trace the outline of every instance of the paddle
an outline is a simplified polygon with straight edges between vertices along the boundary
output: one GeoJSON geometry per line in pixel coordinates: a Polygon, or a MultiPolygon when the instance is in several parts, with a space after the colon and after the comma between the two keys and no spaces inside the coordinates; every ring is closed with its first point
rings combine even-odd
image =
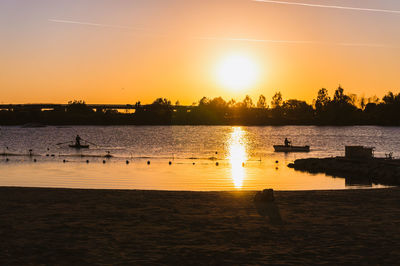
{"type": "Polygon", "coordinates": [[[96,146],[98,147],[100,146],[96,144],[88,141],[84,139],[81,139],[84,141],[88,143],[96,146]]]}
{"type": "Polygon", "coordinates": [[[58,143],[55,145],[60,145],[68,143],[71,143],[73,141],[67,141],[69,142],[58,143]]]}

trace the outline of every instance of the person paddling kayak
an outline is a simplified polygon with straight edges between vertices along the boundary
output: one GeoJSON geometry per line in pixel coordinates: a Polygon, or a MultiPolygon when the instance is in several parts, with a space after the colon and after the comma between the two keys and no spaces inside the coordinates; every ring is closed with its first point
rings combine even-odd
{"type": "MultiPolygon", "coordinates": [[[[69,147],[77,149],[89,148],[89,145],[85,144],[81,144],[81,140],[83,140],[79,135],[77,135],[75,139],[75,143],[74,144],[70,144],[69,147]]],[[[84,140],[86,142],[89,142],[85,140],[84,140]]]]}
{"type": "Polygon", "coordinates": [[[286,138],[285,138],[284,143],[285,143],[285,147],[289,147],[290,143],[291,145],[291,141],[290,141],[286,138]]]}
{"type": "Polygon", "coordinates": [[[77,146],[81,146],[80,139],[81,141],[81,137],[78,135],[77,134],[75,141],[76,139],[75,146],[79,147],[77,146]]]}

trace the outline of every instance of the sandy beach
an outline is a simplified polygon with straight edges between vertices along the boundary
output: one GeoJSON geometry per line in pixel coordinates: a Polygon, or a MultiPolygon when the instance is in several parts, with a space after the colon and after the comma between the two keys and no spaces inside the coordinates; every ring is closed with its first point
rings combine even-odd
{"type": "Polygon", "coordinates": [[[104,190],[17,188],[1,187],[0,192],[0,265],[47,264],[51,265],[92,264],[215,264],[373,264],[398,265],[400,258],[400,189],[316,191],[275,192],[275,197],[285,223],[281,226],[271,225],[266,218],[259,215],[253,202],[254,192],[191,192],[104,190]]]}

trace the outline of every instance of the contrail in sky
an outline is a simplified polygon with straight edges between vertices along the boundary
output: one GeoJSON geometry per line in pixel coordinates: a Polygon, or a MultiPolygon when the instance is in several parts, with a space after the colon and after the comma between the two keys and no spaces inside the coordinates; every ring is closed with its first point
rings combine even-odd
{"type": "MultiPolygon", "coordinates": [[[[287,40],[265,39],[239,38],[200,37],[191,37],[191,39],[204,40],[226,41],[245,42],[263,43],[278,44],[310,44],[325,45],[357,47],[386,48],[394,48],[393,46],[389,46],[384,44],[368,43],[348,43],[340,42],[342,43],[314,41],[302,40],[287,40]]],[[[55,19],[48,19],[48,21],[58,23],[63,23],[81,25],[91,26],[98,27],[115,28],[120,29],[139,30],[141,29],[135,29],[131,27],[125,26],[105,24],[78,21],[55,19]]],[[[164,35],[158,34],[152,34],[145,32],[147,36],[148,35],[155,37],[163,37],[167,38],[169,37],[164,35]]],[[[267,1],[269,0],[262,0],[267,1]]]]}
{"type": "Polygon", "coordinates": [[[126,29],[133,30],[133,28],[125,26],[116,25],[102,24],[88,22],[74,21],[70,20],[52,19],[48,19],[48,21],[57,23],[61,23],[74,24],[91,26],[100,27],[116,28],[121,29],[126,29]]]}
{"type": "Polygon", "coordinates": [[[359,11],[374,12],[389,13],[396,14],[400,14],[400,10],[377,9],[373,8],[352,7],[348,6],[327,5],[320,4],[316,4],[300,2],[293,2],[274,0],[253,0],[251,1],[258,2],[286,5],[292,5],[309,7],[324,8],[337,9],[348,10],[359,11]]]}
{"type": "Polygon", "coordinates": [[[332,42],[333,43],[327,42],[316,41],[296,40],[282,40],[266,39],[262,39],[240,38],[228,38],[208,37],[198,37],[194,39],[207,40],[215,40],[226,41],[249,42],[261,43],[292,44],[316,44],[323,45],[344,46],[363,47],[390,48],[390,47],[394,48],[393,46],[389,46],[384,44],[374,43],[348,43],[342,42],[338,43],[332,42]]]}
{"type": "Polygon", "coordinates": [[[227,38],[209,37],[198,37],[194,39],[209,40],[213,40],[230,41],[247,42],[251,42],[270,43],[275,43],[302,44],[312,44],[317,43],[319,42],[311,41],[291,40],[281,40],[265,39],[261,39],[241,38],[227,38]]]}

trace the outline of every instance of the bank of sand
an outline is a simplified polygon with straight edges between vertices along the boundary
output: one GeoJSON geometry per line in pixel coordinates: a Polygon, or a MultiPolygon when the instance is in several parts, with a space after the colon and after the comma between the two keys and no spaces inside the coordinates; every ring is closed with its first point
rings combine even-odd
{"type": "Polygon", "coordinates": [[[400,261],[400,189],[290,192],[275,192],[276,199],[286,224],[281,227],[273,226],[258,214],[253,203],[254,192],[179,192],[145,191],[88,190],[21,188],[0,188],[0,265],[51,264],[139,264],[164,263],[184,265],[195,264],[258,264],[262,263],[283,264],[313,264],[318,263],[341,264],[389,264],[398,265],[400,261]]]}

